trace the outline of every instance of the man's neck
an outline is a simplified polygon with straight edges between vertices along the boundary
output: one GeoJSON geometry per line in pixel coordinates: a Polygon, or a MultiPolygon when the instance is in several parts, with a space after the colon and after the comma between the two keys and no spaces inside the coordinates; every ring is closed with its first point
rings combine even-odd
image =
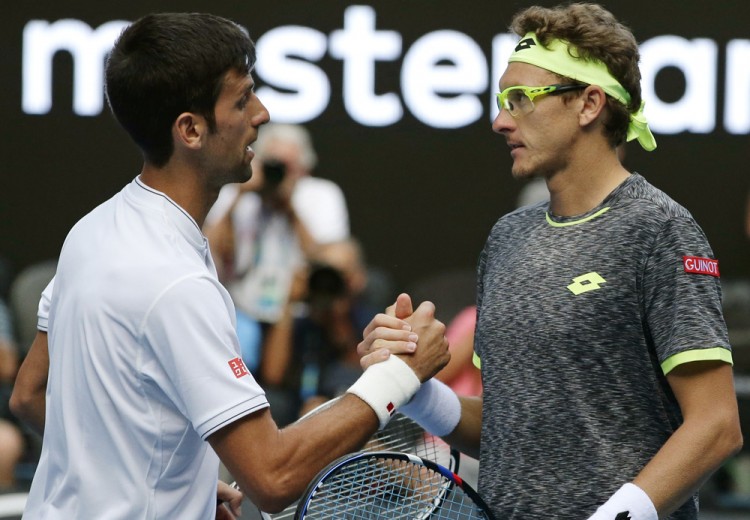
{"type": "Polygon", "coordinates": [[[146,162],[139,177],[143,183],[152,188],[165,194],[189,214],[195,220],[199,227],[203,225],[206,215],[218,196],[218,192],[212,194],[201,181],[200,177],[188,168],[178,168],[169,164],[162,168],[158,168],[146,162]]]}
{"type": "Polygon", "coordinates": [[[561,216],[572,216],[584,214],[601,204],[606,197],[631,174],[622,166],[615,152],[585,156],[573,164],[569,168],[546,179],[548,188],[550,192],[550,210],[553,214],[561,216]]]}

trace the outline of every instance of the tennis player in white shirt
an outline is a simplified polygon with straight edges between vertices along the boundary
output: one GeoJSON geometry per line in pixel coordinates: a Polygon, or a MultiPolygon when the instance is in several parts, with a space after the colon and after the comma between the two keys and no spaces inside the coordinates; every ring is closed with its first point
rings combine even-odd
{"type": "MultiPolygon", "coordinates": [[[[323,413],[280,430],[272,419],[264,393],[240,359],[232,300],[220,283],[201,226],[222,185],[245,181],[251,176],[252,144],[270,115],[255,94],[251,72],[255,60],[253,44],[243,27],[214,15],[180,13],[147,15],[126,28],[111,51],[106,70],[107,98],[116,118],[139,146],[144,156],[143,170],[122,191],[89,213],[74,226],[63,245],[54,282],[49,286],[40,306],[40,331],[19,374],[11,405],[16,413],[44,434],[42,452],[24,515],[25,519],[233,518],[227,509],[217,506],[218,464],[221,459],[246,494],[262,509],[273,513],[293,501],[317,472],[336,457],[358,448],[449,359],[443,325],[434,318],[434,306],[425,302],[408,321],[379,314],[365,342],[385,341],[418,347],[416,356],[402,359],[395,355],[370,366],[339,402],[323,413]]],[[[236,498],[227,487],[219,487],[219,500],[236,498]]]]}

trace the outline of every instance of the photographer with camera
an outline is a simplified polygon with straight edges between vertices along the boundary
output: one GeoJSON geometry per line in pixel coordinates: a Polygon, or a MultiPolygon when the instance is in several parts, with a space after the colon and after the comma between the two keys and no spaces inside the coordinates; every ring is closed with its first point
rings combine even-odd
{"type": "Polygon", "coordinates": [[[304,313],[294,313],[292,301],[287,304],[281,318],[269,329],[260,371],[260,375],[277,421],[283,423],[291,422],[323,402],[342,394],[362,374],[357,347],[365,328],[377,312],[362,297],[368,282],[367,271],[361,246],[353,237],[321,246],[312,258],[304,277],[298,278],[304,304],[304,313]]]}
{"type": "Polygon", "coordinates": [[[205,222],[203,230],[208,239],[220,278],[231,294],[238,312],[238,330],[246,364],[254,373],[259,368],[261,343],[269,326],[280,319],[285,305],[290,298],[295,274],[318,246],[349,237],[349,222],[345,199],[341,189],[332,181],[312,176],[317,159],[309,133],[300,125],[268,124],[259,133],[259,137],[254,146],[253,178],[242,184],[230,184],[223,187],[205,222]]]}

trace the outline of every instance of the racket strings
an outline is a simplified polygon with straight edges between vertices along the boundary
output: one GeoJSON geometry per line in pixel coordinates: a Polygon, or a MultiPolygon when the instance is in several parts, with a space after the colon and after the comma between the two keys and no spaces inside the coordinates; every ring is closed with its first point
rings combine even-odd
{"type": "MultiPolygon", "coordinates": [[[[457,462],[454,458],[449,445],[437,437],[427,434],[417,423],[405,416],[397,413],[383,430],[377,431],[364,447],[362,451],[396,451],[415,455],[435,462],[455,472],[457,462]]],[[[288,520],[294,518],[297,504],[296,502],[281,512],[265,516],[273,520],[288,520]]],[[[337,515],[328,518],[337,519],[337,515]]]]}
{"type": "Polygon", "coordinates": [[[308,516],[323,518],[372,519],[381,518],[415,518],[430,511],[434,505],[432,500],[440,491],[441,475],[433,475],[431,479],[423,470],[426,468],[413,467],[400,461],[382,461],[362,460],[349,465],[318,488],[308,508],[308,516]]]}
{"type": "Polygon", "coordinates": [[[316,519],[371,520],[380,519],[442,519],[466,520],[486,518],[468,496],[443,475],[426,467],[400,460],[362,459],[340,468],[337,473],[319,485],[308,504],[305,518],[316,519]]]}
{"type": "Polygon", "coordinates": [[[362,451],[396,451],[415,455],[433,461],[454,471],[455,465],[450,446],[439,438],[426,433],[416,422],[401,414],[396,414],[385,429],[378,432],[370,439],[362,451]]]}

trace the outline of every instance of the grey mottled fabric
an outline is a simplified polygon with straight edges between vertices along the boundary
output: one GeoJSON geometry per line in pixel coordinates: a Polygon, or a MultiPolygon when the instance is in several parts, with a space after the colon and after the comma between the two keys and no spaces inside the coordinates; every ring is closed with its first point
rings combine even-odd
{"type": "MultiPolygon", "coordinates": [[[[689,212],[634,173],[598,207],[584,215],[565,219],[546,215],[547,203],[526,207],[502,217],[493,228],[480,258],[478,278],[478,319],[475,348],[481,361],[484,389],[484,400],[479,490],[500,519],[585,519],[625,482],[631,481],[681,423],[680,410],[662,372],[662,363],[675,354],[693,351],[702,359],[731,359],[725,323],[722,316],[719,278],[707,275],[686,273],[682,263],[684,255],[714,258],[707,239],[689,212]]],[[[697,519],[697,496],[669,518],[697,519]]]]}

